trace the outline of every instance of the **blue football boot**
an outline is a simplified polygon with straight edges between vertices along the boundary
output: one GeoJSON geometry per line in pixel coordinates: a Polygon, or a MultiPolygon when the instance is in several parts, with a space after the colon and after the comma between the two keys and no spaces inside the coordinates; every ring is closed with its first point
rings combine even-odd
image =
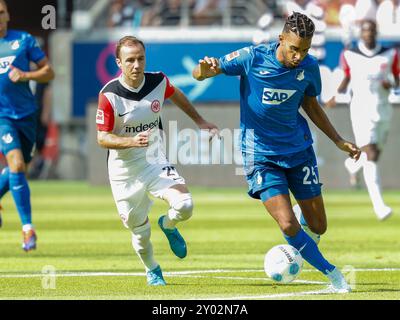
{"type": "Polygon", "coordinates": [[[163,227],[163,222],[165,215],[159,218],[158,223],[159,226],[166,236],[169,242],[170,247],[174,254],[181,259],[187,256],[187,249],[185,240],[183,238],[179,232],[176,228],[170,230],[163,227]]]}

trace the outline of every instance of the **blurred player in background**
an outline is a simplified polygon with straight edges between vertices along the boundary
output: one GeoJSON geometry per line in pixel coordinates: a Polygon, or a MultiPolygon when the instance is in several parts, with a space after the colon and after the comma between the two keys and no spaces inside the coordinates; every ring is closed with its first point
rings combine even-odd
{"type": "Polygon", "coordinates": [[[318,242],[318,237],[326,231],[327,223],[315,155],[313,150],[311,133],[306,120],[298,113],[301,105],[309,117],[340,149],[356,159],[360,156],[360,150],[353,144],[344,140],[336,131],[319,104],[316,97],[321,93],[321,81],[318,63],[315,57],[308,55],[315,27],[313,22],[305,15],[295,12],[286,20],[279,42],[243,48],[219,59],[208,57],[201,59],[193,71],[194,79],[201,80],[221,74],[240,76],[240,115],[242,134],[242,152],[244,159],[244,166],[249,186],[249,195],[256,199],[261,199],[266,209],[278,223],[288,243],[300,251],[304,259],[328,277],[331,282],[328,292],[347,292],[351,290],[340,271],[323,257],[318,248],[316,243],[303,228],[309,228],[310,233],[318,242]],[[301,209],[297,218],[292,208],[289,193],[289,188],[294,195],[301,209]]]}
{"type": "Polygon", "coordinates": [[[170,208],[167,214],[160,217],[158,221],[159,226],[166,236],[172,250],[177,257],[184,258],[187,254],[186,243],[176,227],[178,223],[191,218],[193,207],[192,197],[183,179],[168,161],[163,150],[159,128],[161,124],[160,116],[164,101],[169,99],[187,114],[201,129],[210,130],[216,133],[218,131],[216,126],[204,120],[181,91],[173,86],[162,72],[145,72],[145,48],[143,42],[135,37],[128,36],[119,40],[116,50],[116,63],[122,71],[122,75],[106,84],[100,93],[96,120],[98,131],[98,142],[100,146],[109,149],[108,168],[110,184],[119,214],[125,226],[131,230],[133,248],[143,263],[147,274],[148,285],[166,285],[160,265],[155,261],[150,237],[151,231],[148,216],[152,203],[148,196],[148,193],[167,202],[170,208]],[[151,158],[149,149],[160,151],[155,157],[151,158]]]}
{"type": "Polygon", "coordinates": [[[46,140],[49,126],[51,122],[52,105],[51,104],[51,88],[50,83],[38,83],[34,82],[33,90],[36,101],[38,106],[37,119],[37,133],[36,142],[35,153],[28,169],[28,177],[31,179],[36,179],[45,178],[47,174],[45,166],[46,166],[46,162],[43,156],[43,152],[46,144],[46,140]]]}
{"type": "MultiPolygon", "coordinates": [[[[363,152],[359,161],[355,162],[351,157],[345,161],[345,166],[350,173],[352,185],[357,185],[357,174],[362,167],[365,182],[377,217],[381,221],[389,217],[392,213],[392,209],[385,204],[381,192],[381,187],[378,167],[377,163],[388,135],[392,113],[392,107],[388,100],[390,88],[399,88],[399,58],[397,50],[393,48],[386,48],[377,43],[377,27],[375,22],[371,20],[362,20],[360,39],[354,47],[344,50],[341,57],[341,62],[345,76],[338,89],[339,93],[346,92],[351,81],[352,99],[350,106],[350,111],[352,126],[356,142],[363,152]]],[[[335,104],[335,97],[327,105],[332,108],[335,104]]]]}
{"type": "Polygon", "coordinates": [[[22,247],[26,252],[36,248],[36,235],[32,223],[32,218],[30,196],[30,191],[26,177],[27,165],[32,157],[36,136],[36,116],[37,106],[33,95],[29,87],[28,81],[47,82],[54,78],[54,73],[45,55],[33,37],[24,31],[8,30],[8,24],[10,18],[5,0],[0,0],[0,146],[0,150],[6,157],[7,165],[0,174],[0,200],[10,189],[22,223],[23,237],[22,247]],[[31,72],[29,67],[30,61],[37,65],[37,70],[31,72]]]}

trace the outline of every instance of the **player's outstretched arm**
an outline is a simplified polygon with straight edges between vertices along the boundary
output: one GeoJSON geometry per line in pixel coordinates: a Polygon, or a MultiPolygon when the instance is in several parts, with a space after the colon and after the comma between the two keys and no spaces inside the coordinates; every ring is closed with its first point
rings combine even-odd
{"type": "MultiPolygon", "coordinates": [[[[337,93],[345,93],[347,90],[348,86],[350,82],[350,77],[345,76],[337,89],[337,93]]],[[[327,102],[326,102],[325,106],[329,108],[332,108],[336,106],[336,100],[335,95],[327,102]]]]}
{"type": "Polygon", "coordinates": [[[347,152],[351,158],[358,160],[362,151],[354,144],[343,139],[335,129],[322,108],[317,101],[316,97],[305,96],[302,106],[308,116],[318,128],[334,142],[338,148],[345,152],[347,152]]]}
{"type": "Polygon", "coordinates": [[[192,104],[184,94],[181,90],[175,87],[175,91],[170,98],[173,103],[175,104],[193,120],[200,129],[210,130],[211,136],[218,135],[218,129],[216,125],[205,120],[197,111],[192,104]]]}
{"type": "Polygon", "coordinates": [[[100,146],[104,148],[111,149],[126,149],[136,147],[138,148],[143,147],[147,147],[149,144],[150,129],[143,132],[138,133],[135,137],[122,137],[109,132],[103,131],[97,131],[97,141],[100,146]]]}
{"type": "Polygon", "coordinates": [[[213,77],[222,73],[222,71],[219,65],[219,62],[217,58],[204,56],[204,59],[200,59],[198,64],[194,69],[192,72],[192,75],[196,80],[201,81],[208,78],[213,77]]]}
{"type": "Polygon", "coordinates": [[[37,64],[38,69],[37,70],[25,72],[13,66],[10,67],[11,70],[9,74],[9,77],[12,82],[21,82],[28,81],[32,80],[41,83],[46,83],[54,79],[55,75],[53,70],[47,58],[43,58],[45,59],[40,60],[37,64]]]}

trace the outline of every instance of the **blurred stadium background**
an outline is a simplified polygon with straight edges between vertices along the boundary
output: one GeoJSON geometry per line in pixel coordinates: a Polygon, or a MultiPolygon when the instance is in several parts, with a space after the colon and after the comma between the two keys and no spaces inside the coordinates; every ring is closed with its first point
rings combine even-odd
{"type": "MultiPolygon", "coordinates": [[[[170,161],[176,163],[179,172],[185,177],[196,203],[196,219],[182,226],[183,234],[188,237],[191,258],[181,261],[172,255],[160,229],[153,228],[152,238],[157,258],[167,271],[168,291],[146,287],[142,265],[133,253],[128,232],[123,232],[107,182],[106,152],[96,145],[95,113],[98,91],[118,72],[113,55],[115,42],[124,35],[135,35],[146,41],[147,71],[162,70],[194,103],[201,114],[229,133],[239,127],[239,80],[234,77],[219,77],[196,83],[191,76],[193,65],[205,55],[221,56],[241,47],[275,39],[281,30],[284,18],[290,10],[304,10],[316,20],[317,29],[312,52],[319,57],[323,82],[322,103],[331,98],[340,77],[339,56],[344,46],[357,37],[357,20],[367,17],[378,19],[382,41],[400,48],[400,10],[398,1],[340,0],[303,1],[265,0],[36,0],[8,0],[8,7],[11,15],[10,28],[26,30],[38,38],[54,66],[56,77],[47,88],[37,91],[44,126],[48,128],[42,151],[36,157],[29,172],[31,179],[46,180],[32,182],[32,202],[34,222],[39,231],[39,248],[27,256],[20,248],[19,219],[11,196],[5,196],[2,206],[6,209],[0,234],[0,299],[209,299],[218,298],[251,299],[334,299],[331,295],[309,295],[326,285],[324,277],[306,266],[299,280],[289,285],[276,285],[266,278],[262,268],[264,255],[268,249],[284,240],[273,219],[267,219],[260,203],[247,197],[245,180],[241,174],[240,153],[226,138],[224,164],[207,164],[207,141],[193,139],[189,156],[180,158],[174,151],[186,141],[177,141],[176,133],[181,129],[195,128],[191,120],[169,103],[163,115],[163,123],[168,135],[170,161]]],[[[323,252],[340,267],[348,267],[358,284],[353,294],[335,299],[400,299],[399,208],[400,181],[397,166],[400,153],[400,97],[393,93],[391,98],[395,105],[392,126],[383,155],[380,160],[385,197],[396,213],[386,224],[377,222],[366,190],[349,190],[349,179],[343,163],[346,156],[314,128],[315,139],[326,205],[329,210],[329,232],[322,240],[323,252]]],[[[342,102],[337,108],[325,109],[333,123],[345,137],[352,138],[347,94],[340,97],[342,102]]],[[[167,211],[165,202],[157,201],[150,216],[151,223],[156,226],[159,213],[167,211]]]]}
{"type": "MultiPolygon", "coordinates": [[[[239,80],[234,77],[223,77],[196,83],[191,76],[191,71],[197,60],[205,55],[221,56],[241,47],[275,39],[281,30],[284,17],[293,10],[306,12],[315,20],[317,28],[313,43],[312,53],[319,57],[324,88],[320,99],[325,102],[332,96],[339,79],[338,63],[340,53],[344,46],[357,37],[357,21],[365,17],[377,19],[381,38],[386,43],[400,47],[400,9],[398,1],[342,0],[299,1],[271,0],[61,0],[38,0],[33,1],[15,0],[7,2],[11,16],[10,28],[24,29],[40,39],[55,69],[56,79],[50,84],[51,98],[48,103],[51,108],[51,117],[48,121],[48,130],[40,161],[33,166],[31,178],[47,179],[86,180],[93,184],[107,184],[106,152],[96,145],[94,113],[98,93],[102,86],[118,73],[113,54],[115,41],[125,35],[134,35],[145,40],[148,72],[162,70],[176,86],[183,90],[194,103],[200,113],[223,129],[236,129],[239,124],[239,80]],[[46,5],[54,6],[56,15],[56,26],[52,29],[44,29],[42,21],[50,11],[43,10],[46,5]],[[22,14],[22,10],[31,14],[22,14]]],[[[187,163],[177,163],[178,169],[190,185],[207,186],[245,186],[245,179],[240,174],[240,157],[222,165],[200,164],[199,158],[204,151],[199,144],[193,148],[199,148],[187,163]]],[[[349,188],[348,176],[343,165],[345,155],[337,151],[330,142],[315,129],[315,137],[322,181],[327,188],[349,188]]],[[[393,93],[390,98],[395,105],[392,127],[382,159],[382,180],[384,188],[400,188],[396,160],[400,155],[400,96],[393,93]]],[[[346,102],[350,96],[344,95],[340,106],[327,112],[332,121],[345,137],[352,139],[349,112],[346,102]]],[[[168,104],[163,116],[164,127],[168,133],[170,120],[177,120],[177,130],[194,127],[190,120],[174,106],[168,104]]]]}

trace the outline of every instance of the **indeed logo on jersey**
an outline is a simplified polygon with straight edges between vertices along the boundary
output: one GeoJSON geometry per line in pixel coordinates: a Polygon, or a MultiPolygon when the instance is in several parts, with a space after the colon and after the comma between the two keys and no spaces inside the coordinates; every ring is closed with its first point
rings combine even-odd
{"type": "Polygon", "coordinates": [[[262,101],[263,104],[272,105],[279,105],[284,102],[288,100],[291,96],[292,97],[296,90],[273,89],[270,88],[264,88],[263,92],[262,101]]]}
{"type": "Polygon", "coordinates": [[[9,70],[10,66],[13,62],[15,60],[16,56],[7,56],[9,57],[0,58],[0,74],[4,74],[5,73],[9,70]]]}
{"type": "Polygon", "coordinates": [[[137,133],[145,131],[149,129],[158,128],[159,124],[159,119],[158,119],[153,122],[146,124],[141,124],[137,126],[126,126],[125,129],[125,133],[137,133]]]}

